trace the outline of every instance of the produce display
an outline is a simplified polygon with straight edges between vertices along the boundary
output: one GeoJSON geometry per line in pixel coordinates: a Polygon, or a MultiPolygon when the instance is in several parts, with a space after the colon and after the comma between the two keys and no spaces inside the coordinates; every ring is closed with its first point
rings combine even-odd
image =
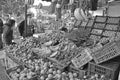
{"type": "Polygon", "coordinates": [[[94,26],[94,28],[104,29],[105,25],[105,23],[95,23],[94,26]]]}
{"type": "Polygon", "coordinates": [[[117,30],[118,26],[118,25],[107,24],[105,28],[105,29],[110,30],[117,30]]]}
{"type": "Polygon", "coordinates": [[[106,22],[107,17],[101,16],[96,16],[95,21],[98,22],[106,22]]]}
{"type": "Polygon", "coordinates": [[[86,26],[91,27],[92,27],[92,26],[94,22],[93,20],[89,20],[86,26]]]}
{"type": "Polygon", "coordinates": [[[103,33],[104,36],[114,37],[116,32],[112,31],[106,31],[104,32],[103,33]]]}
{"type": "Polygon", "coordinates": [[[33,79],[38,80],[61,80],[59,79],[66,80],[72,80],[76,79],[74,80],[79,80],[80,78],[78,73],[74,72],[65,72],[56,68],[52,63],[48,61],[46,62],[45,60],[41,59],[35,61],[35,65],[31,68],[22,67],[21,69],[21,66],[17,67],[17,69],[15,68],[12,72],[12,69],[10,73],[9,71],[9,76],[14,80],[27,80],[25,79],[30,80],[35,80],[33,79]],[[37,75],[37,79],[36,77],[37,75]]]}
{"type": "Polygon", "coordinates": [[[91,33],[94,34],[101,35],[102,31],[103,30],[93,29],[91,33]]]}
{"type": "Polygon", "coordinates": [[[96,35],[90,35],[90,38],[94,40],[95,42],[100,40],[100,36],[96,35]]]}
{"type": "Polygon", "coordinates": [[[118,17],[109,17],[107,21],[107,23],[118,24],[120,20],[120,18],[118,17]]]}
{"type": "MultiPolygon", "coordinates": [[[[16,67],[6,69],[6,71],[11,80],[112,80],[103,73],[106,73],[96,69],[92,66],[91,71],[93,67],[96,73],[92,73],[89,68],[89,62],[95,61],[95,65],[98,65],[96,61],[93,53],[96,53],[95,54],[100,50],[104,48],[103,52],[100,52],[100,54],[96,55],[97,57],[102,56],[105,54],[109,53],[111,54],[109,56],[109,54],[103,58],[99,59],[104,62],[103,60],[106,59],[107,62],[109,60],[105,58],[111,56],[115,55],[114,49],[115,50],[119,51],[117,47],[119,47],[119,44],[114,44],[109,50],[108,48],[110,47],[108,45],[105,49],[104,47],[108,44],[112,42],[116,41],[120,39],[120,31],[119,33],[117,29],[118,29],[119,25],[117,25],[119,18],[114,18],[97,16],[94,20],[82,21],[78,21],[75,17],[71,17],[71,15],[69,12],[63,15],[61,20],[57,21],[51,18],[43,16],[39,16],[42,18],[37,22],[38,28],[36,28],[36,32],[40,34],[38,36],[34,36],[28,37],[21,39],[15,44],[8,46],[5,47],[6,56],[10,58],[13,62],[17,63],[16,67]],[[113,54],[112,51],[108,51],[113,49],[113,54]]],[[[45,11],[44,13],[40,13],[43,14],[47,14],[45,11]]],[[[107,63],[103,66],[104,68],[107,63]]],[[[117,54],[114,58],[118,56],[117,54]]],[[[114,77],[114,75],[111,76],[114,77]]]]}

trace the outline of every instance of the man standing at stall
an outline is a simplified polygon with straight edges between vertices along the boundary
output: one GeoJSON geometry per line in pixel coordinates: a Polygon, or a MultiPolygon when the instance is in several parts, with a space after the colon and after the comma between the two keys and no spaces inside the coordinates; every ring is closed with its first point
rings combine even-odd
{"type": "Polygon", "coordinates": [[[4,48],[3,47],[2,39],[3,27],[3,22],[1,18],[0,20],[0,49],[4,48]]]}
{"type": "MultiPolygon", "coordinates": [[[[34,27],[37,26],[37,25],[33,19],[32,18],[32,14],[27,14],[27,33],[26,31],[27,35],[29,33],[31,33],[31,37],[33,35],[34,31],[34,27]],[[28,31],[28,29],[29,29],[29,30],[28,31]],[[29,32],[29,31],[30,31],[31,32],[29,32]]],[[[18,29],[20,33],[20,36],[25,37],[25,21],[24,19],[18,26],[18,29]]]]}

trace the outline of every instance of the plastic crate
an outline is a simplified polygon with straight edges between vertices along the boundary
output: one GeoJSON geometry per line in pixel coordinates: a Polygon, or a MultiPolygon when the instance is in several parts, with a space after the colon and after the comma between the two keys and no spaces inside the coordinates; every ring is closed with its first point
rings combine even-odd
{"type": "Polygon", "coordinates": [[[86,75],[87,75],[87,70],[85,68],[84,70],[78,69],[74,67],[71,65],[70,66],[69,71],[75,73],[73,72],[78,73],[78,78],[82,78],[81,79],[86,75]]]}
{"type": "Polygon", "coordinates": [[[110,61],[99,65],[95,64],[95,62],[89,62],[88,67],[88,75],[93,75],[97,74],[100,75],[104,75],[106,79],[107,80],[111,80],[109,79],[114,80],[118,80],[118,77],[120,65],[119,62],[114,61],[110,61]]]}
{"type": "Polygon", "coordinates": [[[91,53],[92,56],[96,63],[101,63],[107,61],[120,55],[120,41],[114,41],[116,42],[111,42],[107,44],[104,46],[102,46],[104,47],[99,50],[93,53],[91,53]]]}
{"type": "Polygon", "coordinates": [[[86,64],[90,61],[92,60],[92,58],[90,54],[91,52],[89,48],[88,49],[82,50],[83,51],[79,53],[76,57],[71,60],[75,67],[78,68],[79,68],[86,64]]]}
{"type": "Polygon", "coordinates": [[[96,16],[95,18],[95,22],[100,22],[105,23],[107,19],[107,17],[105,16],[96,16]]]}
{"type": "Polygon", "coordinates": [[[120,22],[120,17],[108,17],[107,22],[107,23],[112,24],[119,24],[120,22]]]}
{"type": "Polygon", "coordinates": [[[14,57],[13,56],[12,54],[6,53],[6,56],[10,58],[12,60],[14,60],[12,61],[20,65],[21,65],[25,64],[14,57]]]}
{"type": "Polygon", "coordinates": [[[7,75],[5,71],[5,69],[1,63],[0,64],[0,80],[10,80],[10,79],[7,75]]]}

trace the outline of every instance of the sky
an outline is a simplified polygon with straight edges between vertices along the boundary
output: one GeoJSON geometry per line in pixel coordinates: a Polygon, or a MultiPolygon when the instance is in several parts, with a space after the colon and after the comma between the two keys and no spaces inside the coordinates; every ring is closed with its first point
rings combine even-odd
{"type": "Polygon", "coordinates": [[[48,2],[39,0],[35,0],[34,5],[38,5],[40,3],[44,4],[42,5],[44,6],[48,6],[52,3],[48,2]]]}
{"type": "MultiPolygon", "coordinates": [[[[32,5],[39,5],[39,3],[42,3],[43,6],[48,6],[52,3],[48,2],[39,0],[35,0],[34,4],[32,5]]],[[[37,16],[37,10],[35,8],[31,8],[30,11],[30,12],[34,13],[35,17],[37,16]]]]}

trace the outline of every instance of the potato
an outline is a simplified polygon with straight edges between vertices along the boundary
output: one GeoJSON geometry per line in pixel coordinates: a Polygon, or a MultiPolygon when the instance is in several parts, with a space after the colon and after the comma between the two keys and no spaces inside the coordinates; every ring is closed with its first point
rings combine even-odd
{"type": "Polygon", "coordinates": [[[53,69],[49,69],[48,72],[51,73],[53,72],[53,69]]]}

